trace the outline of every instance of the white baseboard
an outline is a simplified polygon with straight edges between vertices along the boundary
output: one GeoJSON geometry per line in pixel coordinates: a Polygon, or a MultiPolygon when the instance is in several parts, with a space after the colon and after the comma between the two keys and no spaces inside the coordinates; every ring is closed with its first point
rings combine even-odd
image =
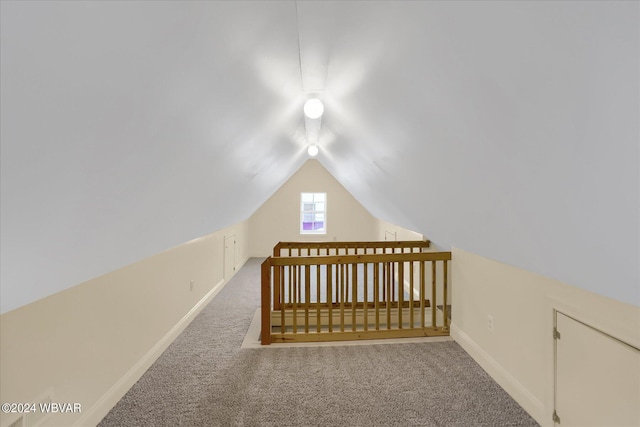
{"type": "Polygon", "coordinates": [[[538,399],[526,388],[519,382],[502,366],[455,324],[450,325],[450,335],[480,366],[520,405],[541,425],[547,425],[543,403],[538,399]]]}
{"type": "Polygon", "coordinates": [[[74,426],[96,426],[109,412],[177,337],[222,289],[227,282],[221,280],[173,327],[122,377],[87,411],[83,413],[74,426]]]}

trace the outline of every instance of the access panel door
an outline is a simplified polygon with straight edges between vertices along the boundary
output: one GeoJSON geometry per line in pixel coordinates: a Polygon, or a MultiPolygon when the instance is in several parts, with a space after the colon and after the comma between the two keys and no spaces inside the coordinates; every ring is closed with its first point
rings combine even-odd
{"type": "Polygon", "coordinates": [[[227,281],[234,275],[236,266],[236,238],[235,234],[231,235],[225,236],[224,245],[224,277],[227,281]]]}
{"type": "Polygon", "coordinates": [[[562,426],[600,426],[640,426],[640,351],[596,329],[556,311],[556,326],[560,336],[556,335],[556,390],[555,394],[556,416],[556,424],[562,426]]]}

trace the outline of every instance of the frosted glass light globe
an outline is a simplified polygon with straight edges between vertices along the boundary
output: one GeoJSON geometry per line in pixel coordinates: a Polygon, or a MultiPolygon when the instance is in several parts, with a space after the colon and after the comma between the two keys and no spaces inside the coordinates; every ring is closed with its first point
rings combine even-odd
{"type": "Polygon", "coordinates": [[[304,107],[304,113],[308,118],[312,119],[316,119],[322,116],[324,109],[323,103],[318,99],[310,99],[305,102],[304,107]]]}
{"type": "Polygon", "coordinates": [[[319,150],[317,146],[316,145],[312,145],[308,147],[308,152],[309,156],[314,157],[318,154],[319,150]]]}

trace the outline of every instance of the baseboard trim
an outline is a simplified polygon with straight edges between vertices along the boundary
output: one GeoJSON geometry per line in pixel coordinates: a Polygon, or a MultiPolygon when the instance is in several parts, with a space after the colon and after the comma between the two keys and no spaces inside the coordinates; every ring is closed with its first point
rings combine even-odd
{"type": "Polygon", "coordinates": [[[74,427],[87,426],[96,426],[120,400],[126,393],[140,378],[178,336],[202,310],[223,288],[227,282],[221,280],[179,321],[122,377],[87,411],[83,413],[76,423],[74,423],[74,427]]]}
{"type": "Polygon", "coordinates": [[[547,425],[546,421],[544,407],[543,403],[518,381],[502,366],[455,324],[450,325],[450,335],[510,396],[519,404],[541,425],[547,425]]]}

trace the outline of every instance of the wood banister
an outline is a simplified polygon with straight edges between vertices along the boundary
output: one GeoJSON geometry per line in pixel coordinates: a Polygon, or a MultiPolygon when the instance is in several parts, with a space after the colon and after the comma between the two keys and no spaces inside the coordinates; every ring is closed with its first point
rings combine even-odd
{"type": "Polygon", "coordinates": [[[266,259],[261,266],[262,335],[261,340],[263,345],[279,342],[294,342],[421,336],[440,336],[449,334],[449,298],[448,268],[451,252],[422,252],[422,248],[430,247],[428,241],[395,242],[280,242],[274,248],[274,256],[266,259]],[[427,276],[431,276],[431,286],[427,287],[427,276]],[[424,313],[431,310],[428,321],[424,313]]]}
{"type": "MultiPolygon", "coordinates": [[[[280,257],[283,249],[288,250],[288,256],[292,256],[292,250],[296,249],[300,251],[306,249],[308,251],[307,256],[311,255],[311,248],[319,252],[322,248],[327,251],[327,255],[331,255],[328,251],[333,250],[335,255],[339,255],[339,250],[344,248],[345,254],[348,254],[349,249],[353,249],[355,254],[358,249],[362,249],[366,252],[367,249],[381,249],[384,253],[388,248],[394,253],[396,248],[403,252],[405,248],[411,251],[430,247],[430,240],[423,240],[421,241],[358,241],[336,242],[278,242],[273,249],[273,257],[280,257]]],[[[302,256],[299,251],[298,256],[302,256]]]]}

